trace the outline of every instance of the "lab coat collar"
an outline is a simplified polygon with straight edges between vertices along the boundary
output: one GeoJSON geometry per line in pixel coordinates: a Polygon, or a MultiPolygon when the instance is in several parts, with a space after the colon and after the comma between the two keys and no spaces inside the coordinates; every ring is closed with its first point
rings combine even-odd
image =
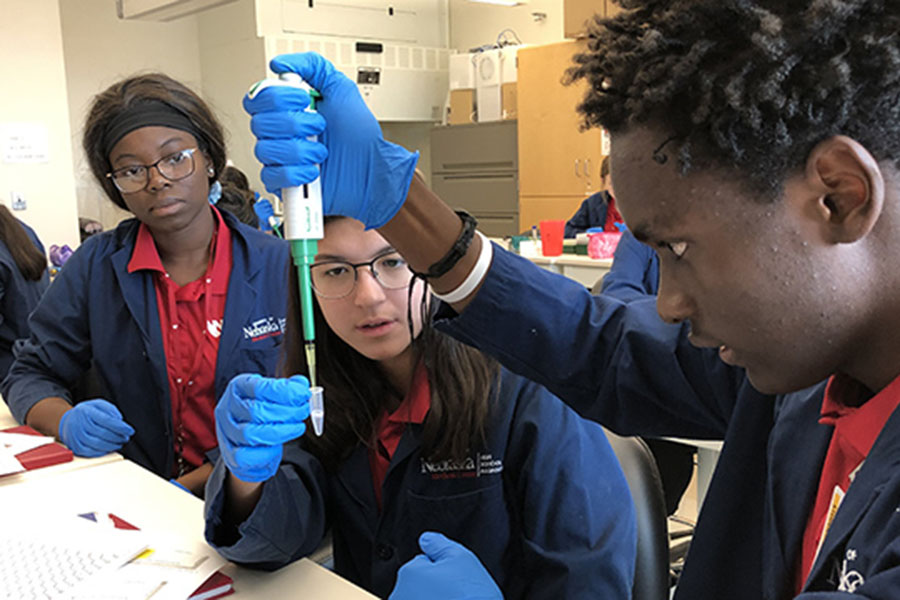
{"type": "Polygon", "coordinates": [[[821,404],[821,394],[804,392],[781,397],[775,427],[770,435],[767,454],[770,476],[768,480],[766,493],[769,499],[764,532],[763,583],[765,598],[777,598],[792,597],[799,566],[798,560],[805,527],[815,499],[823,463],[834,427],[819,424],[811,428],[808,423],[817,423],[821,404]],[[791,435],[778,435],[780,429],[791,431],[791,435]]]}

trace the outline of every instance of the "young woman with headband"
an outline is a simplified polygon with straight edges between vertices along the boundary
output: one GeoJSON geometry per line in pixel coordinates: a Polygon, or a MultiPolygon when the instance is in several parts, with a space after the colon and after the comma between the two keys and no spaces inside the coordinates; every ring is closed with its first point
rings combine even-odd
{"type": "Polygon", "coordinates": [[[1,389],[16,419],[58,438],[80,456],[94,456],[116,451],[200,495],[216,454],[213,408],[225,386],[237,372],[274,373],[283,332],[288,249],[283,242],[254,230],[210,203],[220,193],[217,179],[227,162],[222,128],[207,105],[186,86],[160,73],[123,79],[95,97],[86,122],[83,145],[94,176],[112,202],[135,215],[112,230],[91,237],[71,257],[32,319],[32,330],[1,389]],[[73,393],[89,373],[88,393],[73,393]]]}

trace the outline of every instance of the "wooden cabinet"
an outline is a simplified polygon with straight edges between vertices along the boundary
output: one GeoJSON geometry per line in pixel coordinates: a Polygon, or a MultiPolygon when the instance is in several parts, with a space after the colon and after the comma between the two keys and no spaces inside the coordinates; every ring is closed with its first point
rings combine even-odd
{"type": "Polygon", "coordinates": [[[564,0],[564,36],[568,38],[578,38],[585,34],[587,22],[596,14],[608,18],[612,17],[622,11],[621,7],[610,0],[564,0]]]}
{"type": "Polygon", "coordinates": [[[572,65],[572,55],[584,48],[584,41],[566,41],[566,42],[523,48],[518,51],[518,97],[519,215],[519,228],[525,231],[542,219],[567,219],[577,210],[584,198],[600,190],[601,132],[598,128],[580,132],[580,118],[576,110],[585,92],[586,82],[566,86],[561,82],[567,68],[572,65]]]}

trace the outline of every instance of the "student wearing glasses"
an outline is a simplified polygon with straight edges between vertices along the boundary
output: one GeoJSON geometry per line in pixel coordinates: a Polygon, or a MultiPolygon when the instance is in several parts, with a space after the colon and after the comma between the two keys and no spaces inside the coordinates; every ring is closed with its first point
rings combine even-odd
{"type": "MultiPolygon", "coordinates": [[[[472,565],[484,564],[507,598],[628,598],[632,583],[635,546],[635,519],[626,482],[600,426],[583,419],[541,387],[501,368],[493,359],[432,329],[431,315],[436,303],[421,279],[414,279],[404,259],[374,230],[351,218],[328,218],[311,275],[316,299],[315,315],[318,344],[318,384],[325,388],[326,416],[322,438],[307,430],[308,393],[296,274],[292,274],[283,380],[243,374],[232,381],[215,410],[221,457],[209,481],[206,499],[207,538],[228,560],[272,570],[312,552],[331,528],[336,572],[382,598],[393,590],[398,569],[418,553],[420,544],[442,543],[443,536],[463,542],[472,565]]],[[[476,580],[467,597],[498,591],[493,582],[483,591],[476,580]]],[[[453,575],[466,579],[465,570],[453,575]]]]}
{"type": "Polygon", "coordinates": [[[15,418],[46,434],[56,436],[79,456],[96,456],[116,451],[200,495],[216,454],[213,408],[232,376],[246,371],[273,375],[283,334],[288,250],[284,243],[247,226],[211,204],[226,158],[222,128],[206,104],[192,90],[162,74],[147,74],[117,82],[93,99],[82,140],[93,173],[113,203],[135,215],[112,230],[90,237],[70,258],[32,317],[30,332],[1,388],[15,418]],[[94,383],[92,393],[82,398],[73,392],[89,373],[94,383]]]}

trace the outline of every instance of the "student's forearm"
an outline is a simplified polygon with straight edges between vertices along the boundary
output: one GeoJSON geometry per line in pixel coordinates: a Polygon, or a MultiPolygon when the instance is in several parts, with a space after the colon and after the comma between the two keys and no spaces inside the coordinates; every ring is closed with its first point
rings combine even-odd
{"type": "Polygon", "coordinates": [[[235,527],[247,519],[256,506],[262,494],[263,488],[263,483],[246,482],[239,479],[229,471],[226,480],[226,495],[224,521],[231,524],[235,527]]]}
{"type": "Polygon", "coordinates": [[[205,463],[176,479],[177,482],[192,492],[196,496],[202,498],[204,495],[204,490],[206,482],[212,472],[213,468],[212,463],[205,463]]]}
{"type": "MultiPolygon", "coordinates": [[[[406,260],[415,272],[424,272],[448,252],[456,240],[462,228],[462,222],[458,215],[427,187],[422,179],[417,175],[413,179],[406,202],[394,218],[378,230],[406,260]]],[[[436,293],[446,293],[455,289],[462,283],[475,265],[481,248],[481,239],[476,235],[467,252],[448,273],[441,277],[428,281],[436,293]]],[[[474,298],[474,293],[467,298],[452,305],[455,310],[460,311],[474,298]]]]}
{"type": "Polygon", "coordinates": [[[25,424],[33,428],[43,434],[59,438],[59,425],[62,415],[73,407],[63,397],[47,397],[34,404],[26,415],[25,424]]]}

